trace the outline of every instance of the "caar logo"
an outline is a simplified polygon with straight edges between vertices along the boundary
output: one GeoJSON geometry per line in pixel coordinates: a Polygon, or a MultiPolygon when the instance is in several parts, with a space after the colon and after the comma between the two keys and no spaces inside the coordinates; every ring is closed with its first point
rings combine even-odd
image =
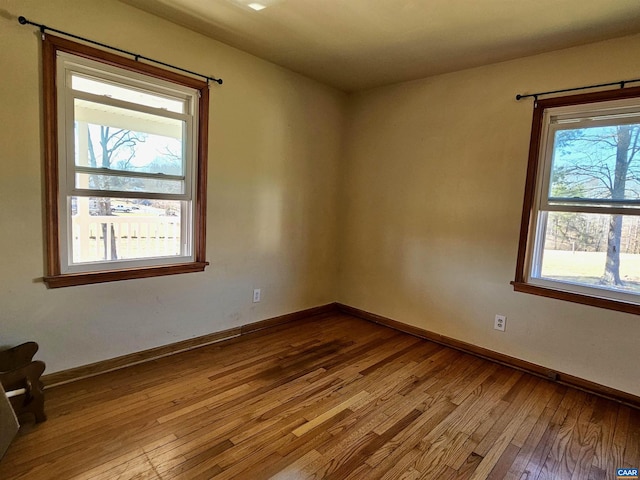
{"type": "Polygon", "coordinates": [[[631,469],[627,469],[621,468],[616,470],[617,479],[638,479],[638,469],[635,468],[631,469]]]}

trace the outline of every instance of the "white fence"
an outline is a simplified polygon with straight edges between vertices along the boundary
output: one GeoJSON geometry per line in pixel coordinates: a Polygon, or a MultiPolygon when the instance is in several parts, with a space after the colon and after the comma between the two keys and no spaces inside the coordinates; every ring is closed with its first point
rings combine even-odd
{"type": "Polygon", "coordinates": [[[73,250],[73,262],[99,261],[106,259],[129,259],[181,255],[181,229],[179,217],[144,216],[103,216],[73,215],[72,220],[73,250]]]}

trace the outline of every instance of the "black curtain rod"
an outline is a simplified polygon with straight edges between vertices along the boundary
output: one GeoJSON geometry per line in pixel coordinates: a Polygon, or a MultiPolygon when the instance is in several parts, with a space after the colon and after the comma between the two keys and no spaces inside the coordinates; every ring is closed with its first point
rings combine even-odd
{"type": "Polygon", "coordinates": [[[520,100],[524,98],[533,97],[536,101],[539,96],[549,95],[554,94],[589,89],[602,87],[613,86],[620,86],[620,88],[624,88],[626,84],[640,82],[640,79],[633,79],[631,80],[627,80],[600,84],[573,88],[542,92],[531,94],[527,94],[523,95],[519,94],[516,95],[516,100],[520,100]]]}
{"type": "Polygon", "coordinates": [[[39,28],[42,33],[44,34],[46,30],[60,34],[111,50],[131,56],[137,61],[141,59],[170,68],[196,76],[203,78],[209,83],[211,81],[215,82],[221,85],[224,81],[222,79],[216,78],[185,69],[160,61],[115,47],[95,41],[79,36],[27,20],[24,16],[19,16],[18,20],[21,25],[32,25],[39,28]]]}

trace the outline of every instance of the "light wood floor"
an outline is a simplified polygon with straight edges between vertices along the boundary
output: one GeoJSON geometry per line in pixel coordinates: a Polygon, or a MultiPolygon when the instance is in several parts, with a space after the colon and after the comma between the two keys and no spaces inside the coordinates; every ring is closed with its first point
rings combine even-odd
{"type": "Polygon", "coordinates": [[[616,467],[640,467],[640,411],[633,409],[343,314],[307,320],[47,390],[48,421],[37,426],[26,425],[0,464],[0,479],[206,479],[439,479],[614,479],[616,467]]]}

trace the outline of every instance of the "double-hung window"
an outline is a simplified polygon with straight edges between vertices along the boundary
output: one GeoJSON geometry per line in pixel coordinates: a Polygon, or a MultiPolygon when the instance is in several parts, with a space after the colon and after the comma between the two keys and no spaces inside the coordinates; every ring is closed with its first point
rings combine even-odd
{"type": "Polygon", "coordinates": [[[206,177],[206,149],[208,94],[206,83],[55,37],[47,37],[44,45],[46,163],[47,177],[48,275],[44,280],[53,287],[204,270],[204,226],[206,177]]]}
{"type": "Polygon", "coordinates": [[[534,115],[518,265],[514,285],[516,290],[640,314],[640,88],[634,88],[538,101],[534,115]]]}

